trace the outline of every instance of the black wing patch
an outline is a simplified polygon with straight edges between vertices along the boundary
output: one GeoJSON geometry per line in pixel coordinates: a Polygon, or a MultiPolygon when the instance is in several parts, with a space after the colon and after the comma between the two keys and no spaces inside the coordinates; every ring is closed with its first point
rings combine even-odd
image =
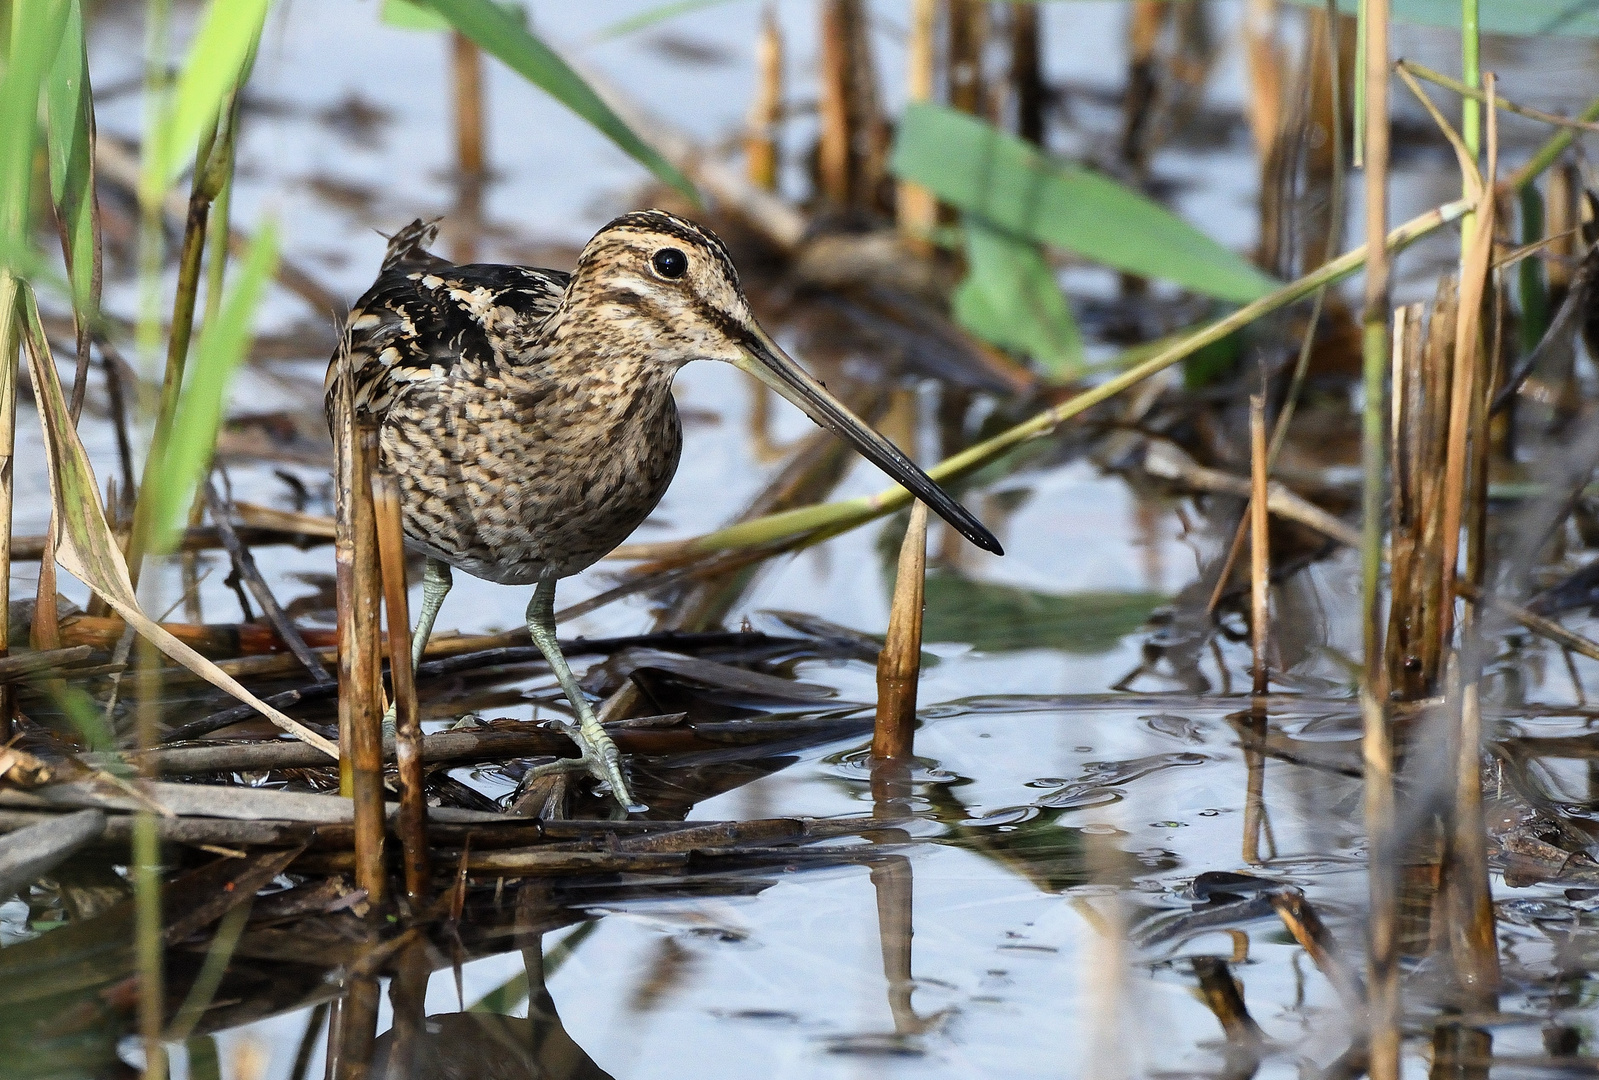
{"type": "MultiPolygon", "coordinates": [[[[420,382],[444,379],[463,361],[490,365],[512,359],[520,344],[557,306],[569,276],[558,271],[494,264],[455,265],[424,250],[437,233],[436,223],[417,220],[391,237],[379,278],[351,311],[346,330],[357,409],[382,419],[407,388],[420,382]]],[[[327,405],[331,412],[339,355],[335,355],[324,384],[327,405]]]]}

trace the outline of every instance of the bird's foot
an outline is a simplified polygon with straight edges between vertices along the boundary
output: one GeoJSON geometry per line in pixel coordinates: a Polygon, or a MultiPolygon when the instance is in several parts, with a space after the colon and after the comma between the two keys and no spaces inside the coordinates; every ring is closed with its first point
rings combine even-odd
{"type": "Polygon", "coordinates": [[[609,785],[612,795],[623,808],[630,812],[641,812],[648,808],[633,799],[622,770],[620,750],[593,713],[584,702],[577,724],[567,723],[561,726],[579,747],[581,754],[578,758],[563,759],[534,769],[533,775],[557,772],[585,770],[596,779],[609,785]]]}

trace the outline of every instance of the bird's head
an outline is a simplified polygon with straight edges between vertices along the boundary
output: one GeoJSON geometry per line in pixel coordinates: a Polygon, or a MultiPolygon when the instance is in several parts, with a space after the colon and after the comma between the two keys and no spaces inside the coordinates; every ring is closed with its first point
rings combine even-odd
{"type": "Polygon", "coordinates": [[[709,230],[664,211],[647,209],[620,216],[599,231],[585,246],[568,287],[568,298],[648,347],[657,359],[676,365],[695,359],[722,360],[744,369],[804,411],[819,425],[837,434],[981,548],[1002,555],[1000,543],[971,513],[957,503],[895,446],[864,423],[777,345],[756,320],[739,284],[737,273],[725,244],[709,230]]]}

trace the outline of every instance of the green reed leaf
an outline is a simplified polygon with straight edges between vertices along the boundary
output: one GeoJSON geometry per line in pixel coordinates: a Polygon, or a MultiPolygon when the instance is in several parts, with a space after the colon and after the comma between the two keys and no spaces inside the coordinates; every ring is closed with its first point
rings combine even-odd
{"type": "Polygon", "coordinates": [[[215,123],[227,94],[237,86],[263,26],[270,0],[212,0],[186,59],[177,86],[167,135],[163,147],[162,176],[169,185],[192,161],[201,137],[215,123]]]}
{"type": "Polygon", "coordinates": [[[183,524],[194,491],[209,470],[228,385],[251,345],[255,314],[279,261],[276,225],[268,220],[257,233],[215,319],[204,325],[175,415],[173,433],[157,491],[152,493],[156,541],[154,550],[166,550],[183,524]]]}
{"type": "Polygon", "coordinates": [[[49,65],[57,54],[67,17],[68,0],[38,0],[34,2],[11,5],[11,42],[4,77],[0,84],[0,238],[10,250],[27,248],[32,171],[40,93],[49,65]]]}
{"type": "Polygon", "coordinates": [[[91,309],[96,255],[93,154],[94,120],[81,0],[69,0],[63,35],[45,84],[49,175],[53,205],[66,230],[69,270],[74,306],[81,316],[91,309]]]}
{"type": "Polygon", "coordinates": [[[1030,144],[983,121],[952,109],[923,103],[909,106],[900,126],[890,167],[897,176],[923,185],[945,201],[1015,235],[1060,247],[1095,261],[1146,277],[1170,280],[1197,293],[1235,302],[1250,302],[1268,294],[1278,284],[1243,258],[1144,196],[1087,169],[1051,159],[1030,144]]]}
{"type": "Polygon", "coordinates": [[[976,215],[967,214],[964,219],[968,273],[953,296],[953,313],[960,324],[982,340],[1027,354],[1040,363],[1052,379],[1070,379],[1081,373],[1084,363],[1083,342],[1076,321],[1054,275],[1038,245],[995,228],[976,215]]]}
{"type": "Polygon", "coordinates": [[[561,58],[516,19],[490,0],[422,0],[424,4],[448,18],[453,26],[479,46],[534,83],[616,143],[623,150],[649,169],[656,177],[698,203],[698,192],[687,178],[641,138],[601,99],[589,84],[561,58]]]}

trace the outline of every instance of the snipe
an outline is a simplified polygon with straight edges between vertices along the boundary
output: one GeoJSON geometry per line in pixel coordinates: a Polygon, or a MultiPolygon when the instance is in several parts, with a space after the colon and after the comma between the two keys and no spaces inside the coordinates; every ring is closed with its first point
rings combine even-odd
{"type": "MultiPolygon", "coordinates": [[[[982,549],[1002,553],[994,536],[892,444],[865,425],[771,340],[752,316],[725,245],[708,230],[663,211],[647,210],[619,216],[586,244],[573,273],[506,265],[454,265],[425,251],[437,227],[416,221],[391,238],[380,275],[349,316],[347,340],[357,410],[370,413],[379,426],[381,458],[399,477],[407,542],[427,557],[422,606],[413,639],[413,664],[419,660],[456,567],[488,581],[535,586],[525,617],[532,639],[547,659],[579,719],[565,728],[583,754],[554,768],[587,767],[625,807],[632,803],[615,745],[595,717],[557,646],[554,619],[555,582],[593,564],[630,535],[661,500],[680,460],[681,426],[670,389],[675,372],[692,359],[724,360],[745,369],[850,443],[982,549]]],[[[326,386],[329,414],[340,356],[335,355],[326,386]]]]}

